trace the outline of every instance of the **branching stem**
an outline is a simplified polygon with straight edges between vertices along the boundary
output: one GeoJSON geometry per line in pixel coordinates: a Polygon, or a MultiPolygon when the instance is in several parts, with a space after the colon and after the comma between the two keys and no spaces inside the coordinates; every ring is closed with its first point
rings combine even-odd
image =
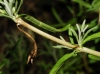
{"type": "Polygon", "coordinates": [[[38,29],[33,26],[32,26],[24,21],[20,18],[19,18],[17,19],[16,19],[15,23],[16,21],[16,23],[21,25],[36,33],[46,38],[51,40],[60,44],[68,47],[74,49],[79,50],[77,51],[88,53],[93,55],[98,56],[100,57],[100,52],[94,50],[84,47],[81,48],[76,45],[73,45],[68,42],[62,40],[49,34],[47,34],[47,33],[42,31],[38,29]]]}

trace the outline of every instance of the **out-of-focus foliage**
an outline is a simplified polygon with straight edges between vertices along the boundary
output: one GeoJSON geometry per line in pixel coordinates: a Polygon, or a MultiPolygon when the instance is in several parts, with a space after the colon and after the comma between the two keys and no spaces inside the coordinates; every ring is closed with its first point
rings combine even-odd
{"type": "MultiPolygon", "coordinates": [[[[3,65],[2,69],[2,73],[7,74],[34,74],[32,73],[39,74],[48,74],[51,69],[58,60],[60,58],[65,54],[71,52],[72,52],[72,50],[68,50],[64,48],[55,49],[51,46],[57,45],[57,44],[46,39],[32,32],[27,30],[36,40],[38,47],[38,52],[37,56],[34,60],[33,65],[28,64],[28,66],[26,63],[28,54],[32,48],[30,47],[32,46],[30,42],[28,41],[26,37],[23,37],[23,34],[17,30],[16,26],[13,26],[16,24],[11,21],[7,19],[3,18],[0,18],[1,19],[0,24],[0,57],[0,61],[4,59],[4,58],[8,60],[5,64],[1,64],[1,66],[3,65]]],[[[51,26],[58,28],[64,27],[66,24],[70,24],[77,30],[76,26],[75,24],[77,23],[81,25],[81,24],[85,18],[86,20],[86,24],[88,24],[90,29],[94,26],[98,25],[98,14],[96,11],[95,13],[95,8],[97,8],[100,2],[98,1],[100,0],[94,0],[93,2],[90,0],[84,0],[84,3],[83,0],[69,0],[71,1],[65,0],[24,0],[23,4],[19,12],[19,13],[24,14],[28,14],[33,16],[39,20],[49,24],[51,24],[51,26]],[[89,9],[92,8],[93,7],[94,9],[89,9]],[[92,7],[91,6],[92,3],[92,7]]],[[[77,55],[79,57],[75,58],[68,59],[57,73],[58,74],[95,74],[100,73],[99,66],[100,68],[100,64],[99,62],[92,59],[89,59],[85,53],[81,53],[77,55]]],[[[88,42],[85,44],[84,45],[89,47],[95,50],[98,50],[99,52],[100,46],[99,48],[100,40],[100,39],[96,39],[96,40],[88,42]]],[[[66,41],[69,41],[69,39],[67,31],[64,32],[55,34],[50,32],[49,33],[55,36],[59,37],[60,35],[63,36],[66,41]]],[[[100,30],[98,29],[97,29],[92,32],[90,32],[90,34],[95,33],[100,30]]],[[[74,41],[74,43],[77,43],[77,41],[74,41]]],[[[48,32],[47,30],[46,32],[48,32]]],[[[88,41],[88,38],[87,39],[88,41]]]]}

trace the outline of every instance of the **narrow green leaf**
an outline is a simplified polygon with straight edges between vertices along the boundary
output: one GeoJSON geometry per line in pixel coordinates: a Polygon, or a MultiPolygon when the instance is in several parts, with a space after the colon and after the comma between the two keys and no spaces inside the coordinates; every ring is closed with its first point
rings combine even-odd
{"type": "Polygon", "coordinates": [[[15,4],[15,0],[9,0],[9,6],[11,10],[13,7],[14,2],[15,4]]]}
{"type": "Polygon", "coordinates": [[[60,39],[66,42],[66,40],[61,36],[60,35],[60,39]]]}
{"type": "Polygon", "coordinates": [[[74,44],[74,38],[72,36],[72,32],[69,27],[68,31],[69,37],[71,43],[74,44]]]}
{"type": "Polygon", "coordinates": [[[100,57],[89,54],[88,57],[91,59],[95,60],[100,61],[100,57]]]}
{"type": "Polygon", "coordinates": [[[83,39],[83,40],[87,37],[90,32],[98,28],[98,26],[96,26],[90,29],[84,34],[83,39]]]}
{"type": "Polygon", "coordinates": [[[54,66],[49,73],[50,74],[56,74],[56,73],[64,63],[64,61],[65,61],[74,56],[75,55],[75,51],[73,51],[73,52],[69,54],[65,54],[64,56],[60,58],[54,66]]]}
{"type": "Polygon", "coordinates": [[[69,10],[72,15],[74,15],[74,11],[72,7],[68,6],[67,7],[68,11],[69,10]]]}
{"type": "Polygon", "coordinates": [[[6,14],[6,11],[1,8],[0,10],[0,14],[4,14],[2,15],[6,14]]]}
{"type": "Polygon", "coordinates": [[[68,30],[68,28],[72,25],[70,24],[66,25],[65,27],[58,29],[61,33],[62,32],[68,30]]]}
{"type": "MultiPolygon", "coordinates": [[[[97,1],[94,5],[93,4],[94,8],[99,7],[100,7],[100,1],[97,1]]],[[[98,9],[99,9],[100,8],[98,8],[98,9]]]]}
{"type": "Polygon", "coordinates": [[[98,0],[93,0],[91,6],[91,8],[86,11],[94,11],[98,12],[100,5],[100,1],[98,0]]]}
{"type": "Polygon", "coordinates": [[[53,46],[53,48],[61,49],[62,48],[68,48],[66,46],[60,45],[55,45],[57,46],[53,46]]]}
{"type": "Polygon", "coordinates": [[[18,13],[22,4],[23,4],[23,0],[20,0],[20,1],[17,6],[18,6],[16,10],[16,13],[18,13]]]}
{"type": "Polygon", "coordinates": [[[77,24],[76,25],[76,26],[78,30],[78,42],[77,40],[78,44],[81,44],[82,38],[80,26],[77,24]]]}
{"type": "Polygon", "coordinates": [[[0,4],[4,5],[4,2],[0,2],[0,4]]]}
{"type": "Polygon", "coordinates": [[[55,17],[60,24],[64,26],[65,25],[63,21],[61,19],[59,15],[58,15],[56,10],[54,10],[56,9],[52,7],[52,12],[55,17]]]}
{"type": "Polygon", "coordinates": [[[98,1],[97,0],[93,0],[91,5],[94,6],[98,1]]]}
{"type": "Polygon", "coordinates": [[[31,16],[27,15],[26,14],[23,18],[29,21],[35,25],[36,25],[42,28],[52,32],[62,32],[67,30],[70,26],[70,24],[69,24],[64,27],[60,29],[57,29],[51,26],[49,26],[49,25],[38,20],[31,16]]]}
{"type": "Polygon", "coordinates": [[[96,26],[98,19],[98,18],[94,19],[90,22],[89,28],[91,28],[95,26],[96,26]]]}
{"type": "Polygon", "coordinates": [[[72,26],[70,27],[72,28],[69,28],[72,33],[75,37],[78,43],[78,36],[76,32],[72,26]]]}
{"type": "Polygon", "coordinates": [[[15,44],[12,49],[15,49],[21,44],[22,38],[20,38],[15,44]]]}
{"type": "Polygon", "coordinates": [[[0,14],[0,17],[5,17],[10,18],[8,15],[4,14],[0,14]]]}
{"type": "Polygon", "coordinates": [[[82,32],[85,33],[85,32],[89,25],[86,25],[82,32]]]}
{"type": "Polygon", "coordinates": [[[18,13],[17,7],[18,3],[18,0],[16,0],[15,5],[15,9],[16,11],[17,9],[16,14],[18,13]]]}
{"type": "Polygon", "coordinates": [[[84,20],[82,24],[81,29],[83,31],[85,27],[85,24],[86,20],[84,20]]]}
{"type": "Polygon", "coordinates": [[[100,38],[100,32],[93,34],[89,36],[84,40],[83,40],[82,44],[84,44],[89,41],[93,40],[97,38],[100,38]]]}
{"type": "Polygon", "coordinates": [[[0,69],[3,67],[8,60],[7,59],[3,59],[2,63],[1,61],[0,64],[0,69]]]}
{"type": "Polygon", "coordinates": [[[83,6],[87,8],[91,8],[91,5],[82,0],[73,0],[73,1],[78,3],[83,6]]]}
{"type": "Polygon", "coordinates": [[[7,13],[10,17],[13,17],[12,11],[11,10],[10,5],[7,0],[4,0],[5,5],[5,9],[7,13]]]}

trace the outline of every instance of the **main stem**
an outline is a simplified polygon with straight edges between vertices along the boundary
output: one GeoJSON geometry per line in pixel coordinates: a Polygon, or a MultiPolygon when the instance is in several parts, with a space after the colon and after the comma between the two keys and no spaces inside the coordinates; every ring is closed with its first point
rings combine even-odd
{"type": "Polygon", "coordinates": [[[99,56],[100,58],[100,52],[90,49],[85,47],[81,48],[75,45],[73,45],[68,42],[62,40],[53,36],[42,31],[38,29],[33,26],[32,26],[29,24],[25,22],[20,18],[19,18],[17,19],[16,19],[15,23],[16,21],[16,23],[21,25],[27,28],[40,35],[46,38],[58,43],[65,46],[70,48],[80,50],[78,51],[84,52],[95,55],[95,56],[99,56]]]}

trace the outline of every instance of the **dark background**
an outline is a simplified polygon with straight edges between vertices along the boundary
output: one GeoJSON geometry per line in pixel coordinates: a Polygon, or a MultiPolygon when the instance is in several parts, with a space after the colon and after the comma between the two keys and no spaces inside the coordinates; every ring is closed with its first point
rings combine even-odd
{"type": "MultiPolygon", "coordinates": [[[[55,49],[51,46],[57,45],[57,43],[51,41],[47,39],[46,39],[39,35],[30,31],[31,30],[27,30],[35,39],[38,47],[38,51],[37,56],[34,60],[33,64],[27,64],[27,58],[29,54],[33,47],[33,46],[29,39],[21,32],[17,29],[16,24],[11,20],[7,18],[1,17],[0,20],[0,60],[6,59],[9,61],[7,61],[2,69],[3,74],[48,74],[50,70],[60,57],[64,55],[64,54],[72,51],[65,49],[55,49]]],[[[57,28],[61,28],[64,27],[56,18],[52,10],[54,8],[62,21],[66,24],[71,23],[72,26],[75,26],[76,23],[80,23],[81,24],[85,18],[87,20],[86,23],[91,23],[94,19],[98,19],[98,13],[91,11],[92,12],[87,12],[85,7],[80,8],[79,4],[76,3],[71,0],[24,0],[23,4],[19,12],[21,14],[27,14],[32,16],[39,20],[57,28]],[[74,11],[71,12],[69,8],[69,7],[74,11]]],[[[64,66],[60,67],[63,72],[62,74],[99,74],[100,72],[100,64],[98,61],[90,60],[87,56],[87,54],[81,53],[76,57],[71,59],[65,62],[64,66]],[[68,66],[66,65],[71,64],[68,66]]],[[[48,33],[57,37],[58,37],[61,35],[67,41],[69,41],[68,33],[67,31],[60,33],[53,33],[42,29],[44,31],[48,33]]],[[[92,47],[96,49],[98,51],[100,51],[99,42],[99,41],[96,43],[93,41],[89,42],[84,46],[86,46],[92,48],[92,47]]],[[[91,0],[84,0],[88,3],[91,3],[91,0]]],[[[96,21],[95,25],[98,25],[98,21],[96,21]]],[[[58,74],[61,74],[59,70],[58,74]]],[[[39,29],[41,29],[40,27],[39,29]]]]}

